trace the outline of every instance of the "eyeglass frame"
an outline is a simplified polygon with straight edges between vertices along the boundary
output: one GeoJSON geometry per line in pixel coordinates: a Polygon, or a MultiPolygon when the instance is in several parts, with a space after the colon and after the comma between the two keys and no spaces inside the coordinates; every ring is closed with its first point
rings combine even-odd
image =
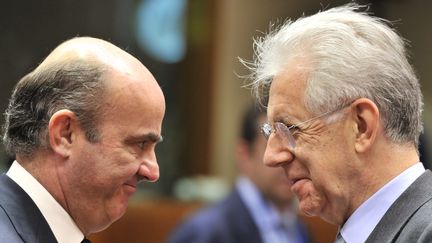
{"type": "Polygon", "coordinates": [[[277,133],[278,130],[282,132],[281,138],[288,144],[288,148],[292,150],[296,147],[296,140],[293,135],[296,134],[290,131],[290,130],[294,128],[298,128],[299,126],[327,116],[331,115],[340,111],[346,108],[354,102],[352,101],[341,107],[339,107],[333,110],[328,111],[324,113],[293,125],[288,126],[285,124],[281,122],[274,122],[273,125],[267,122],[263,123],[260,127],[260,132],[267,141],[272,133],[278,134],[277,133]]]}

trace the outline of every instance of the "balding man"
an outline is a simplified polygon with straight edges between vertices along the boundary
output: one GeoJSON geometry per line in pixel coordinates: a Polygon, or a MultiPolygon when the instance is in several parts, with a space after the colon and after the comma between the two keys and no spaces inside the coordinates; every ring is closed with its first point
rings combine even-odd
{"type": "Polygon", "coordinates": [[[137,183],[142,180],[155,181],[159,176],[159,170],[154,150],[157,143],[161,141],[161,125],[165,111],[165,103],[163,94],[158,84],[150,72],[134,57],[108,42],[96,38],[82,37],[66,41],[54,50],[36,69],[22,78],[15,87],[6,113],[3,142],[7,151],[16,156],[16,160],[7,173],[0,176],[0,242],[82,242],[88,234],[103,230],[124,214],[130,197],[137,189],[137,183]]]}

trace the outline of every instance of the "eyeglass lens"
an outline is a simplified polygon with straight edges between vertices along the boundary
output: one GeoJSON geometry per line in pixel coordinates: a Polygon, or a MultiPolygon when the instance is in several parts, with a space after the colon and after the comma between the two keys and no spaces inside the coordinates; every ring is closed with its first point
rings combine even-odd
{"type": "Polygon", "coordinates": [[[295,139],[294,138],[291,132],[288,127],[284,124],[280,122],[275,122],[274,125],[274,130],[270,124],[266,123],[261,126],[261,131],[265,138],[268,139],[273,131],[276,135],[282,138],[283,142],[287,144],[290,149],[294,149],[296,145],[295,139]]]}
{"type": "Polygon", "coordinates": [[[277,135],[279,132],[279,135],[284,141],[288,146],[290,149],[294,149],[296,145],[295,139],[294,138],[289,128],[284,124],[279,122],[275,122],[274,124],[276,132],[277,135]]]}

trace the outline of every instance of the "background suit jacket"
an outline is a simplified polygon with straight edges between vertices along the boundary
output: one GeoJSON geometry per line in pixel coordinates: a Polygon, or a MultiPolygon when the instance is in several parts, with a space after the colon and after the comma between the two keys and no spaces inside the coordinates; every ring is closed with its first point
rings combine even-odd
{"type": "MultiPolygon", "coordinates": [[[[261,243],[262,239],[260,235],[257,227],[236,189],[233,190],[233,191],[226,199],[212,207],[206,209],[190,218],[177,228],[171,236],[168,242],[173,243],[241,243],[261,243]]],[[[300,233],[305,242],[310,242],[306,229],[303,225],[298,225],[298,229],[301,231],[300,233]]]]}
{"type": "Polygon", "coordinates": [[[378,242],[432,242],[432,172],[428,169],[395,201],[378,224],[366,241],[367,243],[378,242]]]}
{"type": "Polygon", "coordinates": [[[0,242],[14,243],[18,242],[35,243],[55,243],[57,242],[47,222],[36,205],[23,189],[5,174],[0,174],[0,242]]]}

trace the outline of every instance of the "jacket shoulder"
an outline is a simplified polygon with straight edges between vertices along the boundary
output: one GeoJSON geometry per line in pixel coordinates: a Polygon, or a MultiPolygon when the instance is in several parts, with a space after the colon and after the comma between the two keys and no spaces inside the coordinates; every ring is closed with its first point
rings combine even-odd
{"type": "Polygon", "coordinates": [[[209,207],[205,208],[199,212],[184,221],[176,229],[171,236],[168,242],[173,243],[188,243],[192,242],[197,243],[223,242],[227,243],[231,242],[260,242],[260,237],[252,219],[235,189],[230,195],[221,202],[209,207]],[[251,241],[250,238],[257,240],[251,241]]]}
{"type": "Polygon", "coordinates": [[[191,242],[218,242],[214,240],[220,238],[223,234],[225,237],[228,232],[226,228],[225,228],[228,224],[226,216],[226,210],[224,206],[220,204],[200,210],[200,211],[195,214],[184,220],[172,233],[169,240],[170,243],[191,242]]]}
{"type": "Polygon", "coordinates": [[[418,209],[412,216],[403,228],[400,233],[399,237],[397,237],[397,242],[432,242],[432,200],[429,200],[418,209]]]}

